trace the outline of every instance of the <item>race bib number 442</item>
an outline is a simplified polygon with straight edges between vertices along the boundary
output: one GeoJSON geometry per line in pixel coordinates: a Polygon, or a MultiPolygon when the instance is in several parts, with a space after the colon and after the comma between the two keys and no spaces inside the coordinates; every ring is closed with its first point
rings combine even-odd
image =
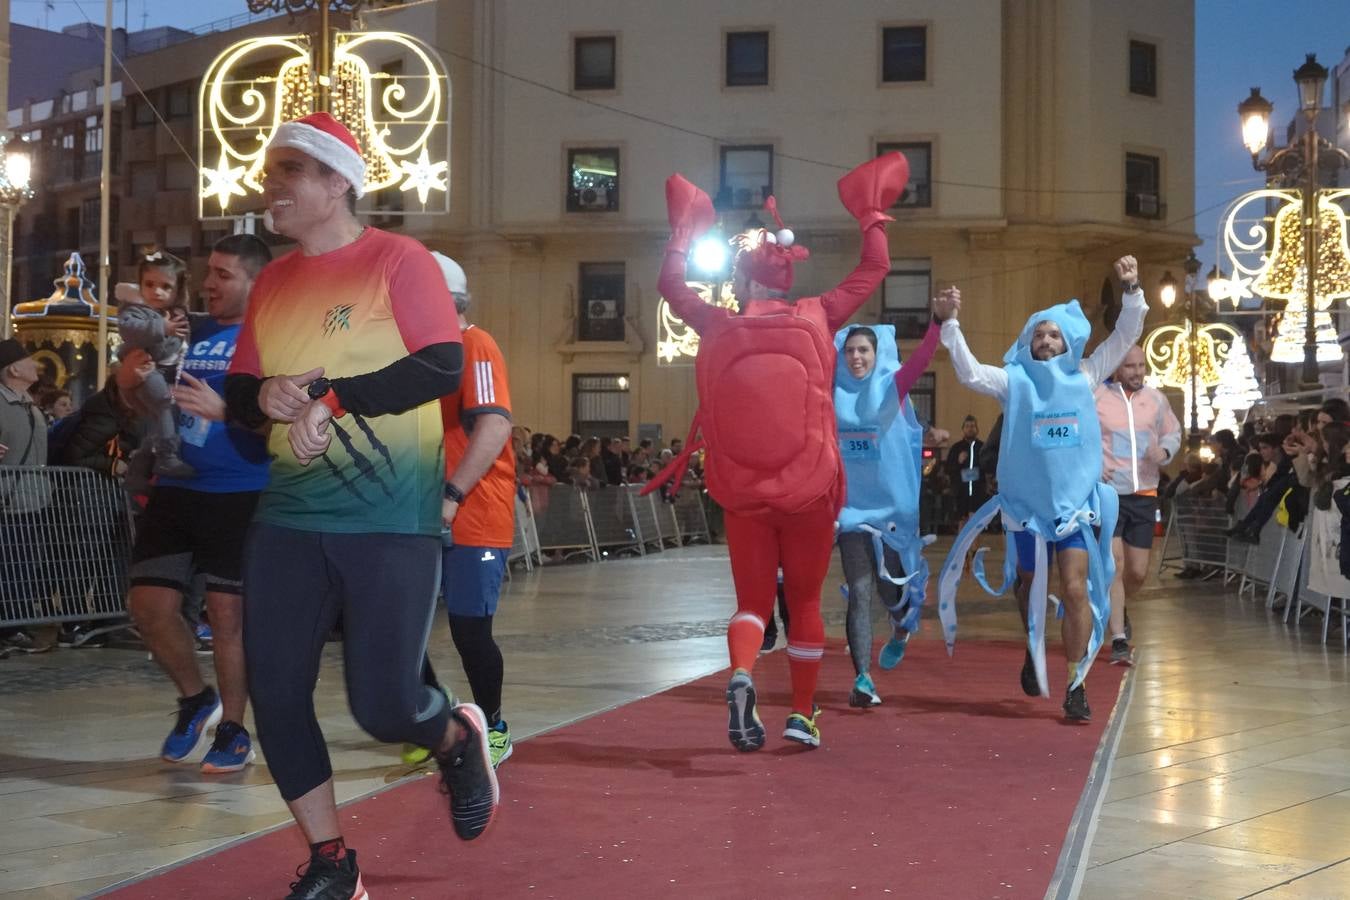
{"type": "Polygon", "coordinates": [[[878,439],[878,432],[873,430],[839,431],[839,442],[841,457],[846,460],[869,461],[880,461],[880,451],[878,439]]]}
{"type": "Polygon", "coordinates": [[[1081,445],[1079,418],[1077,411],[1038,413],[1033,417],[1033,446],[1042,449],[1056,449],[1077,447],[1081,445]]]}

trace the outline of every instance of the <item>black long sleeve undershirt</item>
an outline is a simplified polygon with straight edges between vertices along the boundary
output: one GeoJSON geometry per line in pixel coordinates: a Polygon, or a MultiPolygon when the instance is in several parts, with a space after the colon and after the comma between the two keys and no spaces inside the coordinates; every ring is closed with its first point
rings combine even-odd
{"type": "MultiPolygon", "coordinates": [[[[357,376],[332,379],[331,387],[336,393],[340,406],[348,412],[364,416],[375,416],[400,413],[453,393],[458,389],[463,367],[463,345],[458,342],[442,342],[425,347],[377,371],[357,376]]],[[[226,377],[225,392],[228,418],[247,428],[256,429],[268,420],[257,403],[263,380],[250,375],[232,374],[226,377]]]]}
{"type": "Polygon", "coordinates": [[[353,377],[332,379],[331,384],[343,409],[358,415],[371,416],[400,413],[453,393],[459,388],[463,366],[463,345],[459,342],[444,342],[430,345],[375,372],[353,377]]]}
{"type": "Polygon", "coordinates": [[[249,430],[257,430],[268,422],[268,418],[261,410],[258,400],[263,379],[250,374],[233,373],[226,375],[224,387],[227,420],[249,430]]]}

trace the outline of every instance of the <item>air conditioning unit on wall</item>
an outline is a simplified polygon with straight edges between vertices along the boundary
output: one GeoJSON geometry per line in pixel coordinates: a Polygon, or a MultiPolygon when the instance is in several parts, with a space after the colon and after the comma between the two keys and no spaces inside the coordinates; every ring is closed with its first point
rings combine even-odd
{"type": "Polygon", "coordinates": [[[1137,193],[1134,196],[1136,210],[1138,215],[1148,217],[1155,217],[1159,215],[1159,199],[1157,194],[1149,193],[1137,193]]]}
{"type": "Polygon", "coordinates": [[[587,315],[590,320],[618,319],[620,314],[618,300],[590,300],[587,305],[587,315]]]}
{"type": "Polygon", "coordinates": [[[577,195],[577,203],[579,208],[587,210],[603,210],[609,208],[609,190],[600,186],[581,189],[577,195]]]}

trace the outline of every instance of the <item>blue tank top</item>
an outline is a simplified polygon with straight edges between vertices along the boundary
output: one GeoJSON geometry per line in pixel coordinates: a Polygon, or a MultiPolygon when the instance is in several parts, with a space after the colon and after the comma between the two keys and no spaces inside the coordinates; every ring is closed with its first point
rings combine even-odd
{"type": "MultiPolygon", "coordinates": [[[[159,479],[156,484],[212,493],[258,491],[267,486],[269,462],[265,439],[259,434],[226,423],[203,420],[180,410],[178,426],[182,459],[196,470],[196,477],[187,480],[159,479]]],[[[223,396],[225,376],[241,329],[241,324],[223,325],[208,318],[194,318],[187,355],[183,365],[184,371],[203,381],[223,396]]]]}

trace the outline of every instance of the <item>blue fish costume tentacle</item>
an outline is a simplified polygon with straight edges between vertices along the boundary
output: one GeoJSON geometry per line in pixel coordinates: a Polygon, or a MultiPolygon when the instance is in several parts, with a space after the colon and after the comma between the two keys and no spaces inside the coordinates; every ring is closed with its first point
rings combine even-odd
{"type": "Polygon", "coordinates": [[[1002,585],[996,591],[986,580],[980,551],[971,565],[977,580],[989,592],[1002,596],[1015,580],[1016,554],[1012,531],[1024,531],[1034,536],[1036,565],[1028,604],[1028,644],[1042,695],[1049,695],[1045,672],[1045,637],[1049,597],[1048,546],[1083,529],[1088,560],[1088,593],[1093,622],[1086,654],[1079,662],[1071,689],[1082,683],[1103,640],[1110,609],[1110,586],[1115,574],[1110,544],[1118,511],[1118,498],[1111,486],[1101,483],[1101,438],[1092,385],[1079,369],[1091,328],[1076,300],[1033,314],[1004,358],[1009,381],[998,467],[999,492],[976,513],[959,534],[943,566],[939,587],[939,613],[950,653],[956,636],[955,596],[966,554],[981,530],[1001,511],[1008,534],[1002,585]],[[1067,351],[1044,362],[1031,357],[1031,339],[1036,323],[1049,320],[1059,326],[1067,351]],[[1098,536],[1084,529],[1097,526],[1098,536]]]}
{"type": "Polygon", "coordinates": [[[840,533],[859,532],[871,534],[879,579],[901,587],[897,603],[888,606],[892,624],[913,633],[918,629],[930,574],[922,550],[933,538],[919,535],[919,501],[922,473],[922,444],[924,427],[920,424],[908,397],[901,403],[894,380],[901,366],[893,325],[869,325],[877,337],[876,364],[867,376],[859,380],[848,369],[843,349],[850,327],[835,333],[837,355],[834,395],[841,455],[846,473],[846,499],[838,520],[840,533]],[[886,571],[884,548],[888,547],[900,556],[904,576],[886,571]]]}

